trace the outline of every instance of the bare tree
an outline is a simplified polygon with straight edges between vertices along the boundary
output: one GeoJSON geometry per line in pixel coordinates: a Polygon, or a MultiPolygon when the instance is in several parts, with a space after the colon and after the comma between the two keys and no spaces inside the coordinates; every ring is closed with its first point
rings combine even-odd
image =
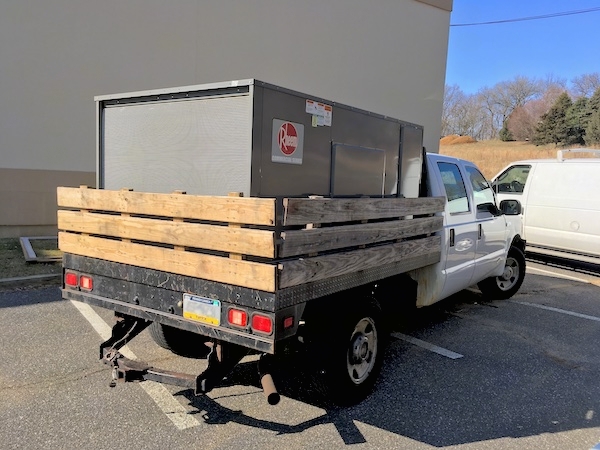
{"type": "Polygon", "coordinates": [[[443,137],[451,134],[455,134],[455,122],[461,102],[464,102],[465,95],[458,85],[446,85],[444,93],[442,117],[442,128],[441,132],[443,137]]]}
{"type": "Polygon", "coordinates": [[[595,91],[600,87],[600,73],[596,72],[594,73],[586,74],[574,77],[571,81],[572,88],[571,90],[573,97],[577,98],[586,97],[588,98],[592,96],[595,91]]]}
{"type": "Polygon", "coordinates": [[[527,102],[523,105],[516,108],[510,115],[507,122],[507,127],[515,140],[532,140],[535,132],[543,114],[547,113],[558,98],[565,90],[563,84],[557,83],[546,85],[545,91],[541,97],[527,102]]]}
{"type": "Polygon", "coordinates": [[[445,136],[454,134],[461,135],[469,135],[479,140],[481,134],[480,132],[482,121],[480,108],[474,96],[465,94],[457,85],[447,86],[445,88],[442,118],[442,135],[445,136]]]}
{"type": "MultiPolygon", "coordinates": [[[[515,139],[522,140],[531,139],[542,115],[548,112],[560,94],[566,91],[568,84],[566,80],[551,74],[542,79],[534,79],[523,76],[518,76],[508,81],[499,82],[492,87],[485,87],[473,95],[465,94],[458,85],[446,85],[444,98],[442,118],[442,135],[458,134],[471,136],[478,140],[495,139],[505,124],[515,139]]],[[[572,84],[574,93],[588,97],[600,86],[600,72],[573,78],[572,84]]]]}
{"type": "Polygon", "coordinates": [[[498,118],[499,114],[496,96],[497,96],[493,89],[487,87],[480,90],[477,94],[477,99],[482,111],[482,121],[483,123],[482,127],[486,130],[485,137],[487,139],[492,139],[496,138],[499,129],[498,124],[498,118]]]}
{"type": "Polygon", "coordinates": [[[543,82],[521,76],[517,76],[512,80],[497,83],[494,87],[481,89],[478,93],[479,100],[485,113],[486,128],[488,133],[487,137],[492,139],[497,138],[498,133],[514,110],[523,106],[529,101],[538,97],[543,93],[543,82]]]}

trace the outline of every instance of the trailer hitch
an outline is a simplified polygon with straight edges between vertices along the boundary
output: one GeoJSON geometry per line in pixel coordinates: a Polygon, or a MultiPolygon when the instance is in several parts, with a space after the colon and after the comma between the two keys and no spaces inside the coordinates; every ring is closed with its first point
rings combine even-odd
{"type": "MultiPolygon", "coordinates": [[[[210,343],[212,348],[208,356],[208,367],[198,376],[156,368],[146,363],[126,358],[118,350],[128,343],[149,325],[150,321],[129,316],[117,316],[117,323],[113,326],[111,338],[100,345],[100,358],[102,362],[112,367],[112,379],[109,385],[114,388],[118,381],[125,382],[144,381],[149,380],[161,383],[175,385],[193,390],[196,396],[208,393],[218,385],[249,352],[249,349],[238,345],[215,340],[210,343]]],[[[271,355],[261,355],[258,365],[260,380],[269,404],[274,405],[279,402],[280,397],[276,390],[271,374],[273,364],[271,355]]]]}
{"type": "Polygon", "coordinates": [[[115,316],[117,321],[112,330],[111,337],[100,345],[100,359],[106,363],[113,360],[119,355],[118,350],[129,342],[151,324],[151,321],[126,315],[115,313],[115,316]]]}

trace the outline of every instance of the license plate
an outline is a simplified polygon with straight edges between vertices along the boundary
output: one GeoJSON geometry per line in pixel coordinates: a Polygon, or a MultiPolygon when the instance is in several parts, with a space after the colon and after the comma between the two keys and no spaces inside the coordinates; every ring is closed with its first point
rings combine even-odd
{"type": "Polygon", "coordinates": [[[183,316],[188,319],[216,326],[220,326],[221,308],[221,301],[188,294],[183,294],[183,316]]]}

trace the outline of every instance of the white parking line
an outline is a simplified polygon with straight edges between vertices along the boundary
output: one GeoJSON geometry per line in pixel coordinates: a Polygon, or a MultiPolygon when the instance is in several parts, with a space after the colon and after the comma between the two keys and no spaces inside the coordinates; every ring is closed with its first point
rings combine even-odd
{"type": "Polygon", "coordinates": [[[578,313],[571,311],[561,309],[542,305],[525,302],[515,301],[511,302],[519,304],[538,308],[550,311],[556,312],[573,316],[589,320],[600,322],[600,317],[592,316],[578,313]]]}
{"type": "Polygon", "coordinates": [[[554,277],[587,283],[591,282],[585,278],[572,276],[564,274],[546,270],[535,267],[527,267],[527,272],[534,274],[547,274],[554,277]]]}
{"type": "Polygon", "coordinates": [[[404,334],[395,332],[396,333],[392,333],[392,336],[398,339],[400,339],[436,353],[451,359],[458,359],[463,357],[463,355],[438,346],[404,334]]]}
{"type": "MultiPolygon", "coordinates": [[[[142,388],[154,401],[158,406],[179,430],[182,430],[200,425],[200,422],[193,416],[189,414],[183,406],[162,384],[151,381],[144,381],[139,383],[142,388]]],[[[111,327],[87,304],[71,300],[71,302],[91,325],[103,340],[108,340],[111,336],[111,327]]],[[[138,358],[134,354],[126,345],[118,351],[125,357],[134,360],[138,358]]]]}

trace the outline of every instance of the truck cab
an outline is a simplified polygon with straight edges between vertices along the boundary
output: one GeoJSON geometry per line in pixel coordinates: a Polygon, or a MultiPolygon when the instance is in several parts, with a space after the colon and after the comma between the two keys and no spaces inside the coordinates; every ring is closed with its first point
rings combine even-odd
{"type": "Polygon", "coordinates": [[[520,204],[516,199],[498,204],[496,196],[490,185],[476,165],[469,161],[428,152],[426,156],[427,172],[427,196],[445,196],[447,200],[443,214],[443,227],[441,232],[443,250],[440,263],[414,271],[413,276],[419,283],[417,306],[426,306],[455,293],[469,286],[477,284],[486,294],[501,298],[509,297],[517,291],[523,279],[525,266],[524,254],[524,243],[520,237],[518,224],[513,220],[507,220],[507,214],[519,218],[520,204]],[[512,250],[512,257],[507,257],[512,250]]]}

